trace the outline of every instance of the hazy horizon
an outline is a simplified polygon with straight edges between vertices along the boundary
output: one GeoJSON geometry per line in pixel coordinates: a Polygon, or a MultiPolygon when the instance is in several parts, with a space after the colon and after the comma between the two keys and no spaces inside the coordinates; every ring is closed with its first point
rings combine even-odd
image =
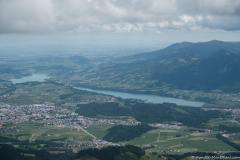
{"type": "Polygon", "coordinates": [[[0,55],[13,54],[17,55],[28,54],[77,54],[90,56],[97,55],[101,56],[112,55],[125,55],[160,49],[173,43],[185,41],[194,42],[215,40],[228,41],[240,41],[240,22],[239,15],[240,1],[236,0],[198,0],[194,1],[188,0],[151,0],[147,1],[143,0],[138,1],[134,0],[125,1],[121,0],[103,0],[99,1],[85,0],[81,1],[73,0],[69,1],[65,0],[58,1],[54,0],[45,0],[41,1],[33,0],[0,0],[0,55]]]}
{"type": "Polygon", "coordinates": [[[101,33],[100,35],[96,34],[96,35],[87,34],[81,35],[29,35],[15,34],[10,35],[8,34],[0,35],[0,55],[20,55],[52,55],[79,55],[92,57],[93,56],[122,56],[157,50],[164,48],[172,44],[182,42],[205,42],[214,40],[234,42],[238,42],[240,41],[234,32],[233,35],[228,34],[229,37],[221,37],[221,35],[210,35],[209,37],[202,35],[196,36],[192,38],[191,36],[186,36],[186,38],[168,39],[170,38],[162,38],[161,34],[154,35],[150,34],[142,35],[135,35],[105,34],[101,33]]]}

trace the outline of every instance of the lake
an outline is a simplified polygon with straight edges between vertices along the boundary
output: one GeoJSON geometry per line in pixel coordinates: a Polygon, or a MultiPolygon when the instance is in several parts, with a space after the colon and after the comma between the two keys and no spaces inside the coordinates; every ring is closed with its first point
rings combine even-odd
{"type": "Polygon", "coordinates": [[[48,80],[49,76],[45,74],[34,74],[20,78],[15,79],[11,79],[11,82],[15,84],[21,83],[32,82],[44,82],[47,78],[48,80]]]}
{"type": "MultiPolygon", "coordinates": [[[[203,106],[204,103],[202,102],[192,101],[176,98],[167,97],[155,95],[147,94],[141,94],[124,92],[108,90],[93,89],[84,87],[73,87],[76,89],[91,92],[108,95],[125,99],[132,99],[143,100],[144,102],[157,104],[168,103],[174,103],[178,105],[195,107],[199,107],[203,106]]],[[[49,76],[45,74],[33,74],[31,75],[16,79],[11,79],[12,83],[16,84],[20,83],[33,82],[44,82],[47,78],[48,80],[49,76]]]]}
{"type": "Polygon", "coordinates": [[[140,94],[124,92],[116,91],[105,90],[93,89],[82,87],[73,87],[76,89],[91,92],[108,95],[125,99],[132,99],[143,100],[144,102],[157,104],[168,103],[174,103],[178,105],[184,106],[199,107],[203,106],[205,104],[202,102],[192,101],[176,98],[167,97],[155,95],[147,94],[140,94]]]}

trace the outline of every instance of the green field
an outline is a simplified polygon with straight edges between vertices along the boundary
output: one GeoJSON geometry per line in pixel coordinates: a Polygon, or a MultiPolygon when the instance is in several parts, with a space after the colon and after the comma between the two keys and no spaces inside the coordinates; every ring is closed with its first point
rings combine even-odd
{"type": "Polygon", "coordinates": [[[52,82],[44,82],[40,83],[36,82],[32,82],[34,83],[30,83],[18,84],[13,87],[14,86],[10,86],[5,90],[12,90],[10,95],[3,99],[2,102],[10,104],[19,105],[37,104],[44,103],[48,102],[58,104],[70,106],[68,105],[74,105],[74,106],[80,103],[99,102],[109,101],[110,98],[111,100],[111,96],[97,94],[84,91],[77,90],[70,87],[69,87],[52,82]]]}
{"type": "MultiPolygon", "coordinates": [[[[225,152],[230,151],[236,151],[235,149],[221,141],[216,138],[214,133],[192,131],[188,129],[171,129],[161,128],[159,129],[155,129],[147,132],[142,135],[131,140],[126,142],[120,142],[120,144],[129,144],[139,146],[147,149],[147,152],[152,153],[150,152],[165,153],[182,153],[196,151],[208,152],[217,151],[221,151],[225,152]]],[[[106,135],[107,131],[111,126],[94,126],[86,129],[95,136],[101,138],[106,135]]],[[[229,138],[235,139],[238,143],[240,140],[240,135],[233,134],[235,135],[229,138]]]]}
{"type": "Polygon", "coordinates": [[[109,128],[111,128],[111,126],[109,125],[103,125],[99,126],[96,125],[86,128],[86,130],[98,138],[101,139],[107,134],[109,128]]]}
{"type": "Polygon", "coordinates": [[[204,151],[208,152],[215,151],[235,151],[235,149],[219,140],[212,134],[210,133],[203,133],[197,132],[185,131],[181,129],[157,129],[148,132],[139,137],[136,138],[126,143],[145,147],[149,147],[148,152],[158,152],[179,153],[195,151],[204,151]]]}
{"type": "Polygon", "coordinates": [[[238,144],[240,144],[240,133],[232,133],[234,134],[229,134],[229,139],[235,143],[238,144]]]}
{"type": "MultiPolygon", "coordinates": [[[[0,136],[3,137],[13,138],[19,141],[20,142],[36,142],[40,141],[45,142],[53,142],[57,143],[82,141],[91,141],[93,137],[91,137],[82,131],[80,130],[68,128],[64,128],[51,126],[46,126],[41,124],[31,123],[21,123],[23,124],[18,124],[14,126],[9,125],[8,128],[14,128],[14,131],[12,132],[0,133],[0,136]]],[[[4,143],[6,142],[2,142],[0,143],[4,143]]]]}

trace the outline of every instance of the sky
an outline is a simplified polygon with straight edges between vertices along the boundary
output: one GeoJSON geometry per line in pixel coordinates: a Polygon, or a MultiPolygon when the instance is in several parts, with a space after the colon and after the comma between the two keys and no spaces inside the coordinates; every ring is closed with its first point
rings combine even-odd
{"type": "Polygon", "coordinates": [[[67,39],[69,44],[74,41],[78,41],[80,45],[87,45],[87,43],[83,44],[81,42],[89,41],[89,45],[97,41],[106,45],[114,44],[113,47],[120,44],[127,45],[139,46],[144,44],[148,47],[153,49],[158,46],[162,47],[168,44],[181,41],[206,41],[215,39],[219,40],[234,41],[240,41],[240,0],[0,0],[0,41],[3,46],[11,42],[22,44],[22,39],[26,40],[26,44],[33,41],[37,43],[49,43],[53,41],[62,43],[67,39]],[[100,40],[101,38],[105,41],[100,40]]]}

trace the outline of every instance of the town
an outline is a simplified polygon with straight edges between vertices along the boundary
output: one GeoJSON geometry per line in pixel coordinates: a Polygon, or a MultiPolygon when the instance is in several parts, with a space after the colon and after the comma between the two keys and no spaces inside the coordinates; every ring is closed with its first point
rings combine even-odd
{"type": "Polygon", "coordinates": [[[70,142],[72,143],[67,142],[63,145],[68,148],[76,151],[80,149],[86,148],[90,148],[95,147],[100,148],[111,145],[118,145],[101,139],[100,139],[88,132],[85,128],[92,126],[111,125],[136,125],[140,123],[135,120],[130,118],[126,119],[114,119],[94,118],[90,118],[79,115],[73,111],[69,109],[64,108],[61,106],[56,106],[50,103],[46,103],[42,104],[20,105],[0,104],[0,133],[12,132],[16,132],[15,128],[4,127],[5,125],[10,124],[18,124],[27,122],[34,123],[39,123],[48,126],[52,126],[62,128],[69,128],[76,129],[85,133],[90,137],[91,137],[91,141],[77,142],[70,142]]]}

